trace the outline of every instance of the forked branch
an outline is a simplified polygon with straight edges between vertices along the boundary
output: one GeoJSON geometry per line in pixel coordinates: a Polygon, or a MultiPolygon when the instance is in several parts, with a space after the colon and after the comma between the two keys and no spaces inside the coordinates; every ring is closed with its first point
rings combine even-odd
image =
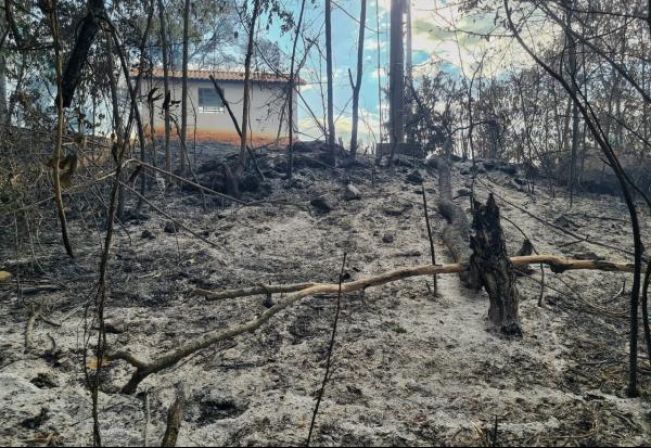
{"type": "MultiPolygon", "coordinates": [[[[108,361],[123,360],[135,367],[136,370],[127,384],[123,387],[122,392],[128,394],[134,394],[139,384],[150,375],[171,367],[184,358],[198,351],[245,333],[252,333],[281,311],[306,297],[319,294],[339,294],[340,284],[312,283],[303,283],[292,285],[266,285],[240,289],[218,293],[202,290],[195,290],[195,294],[204,295],[214,300],[247,296],[275,292],[293,292],[255,318],[241,325],[222,330],[210,332],[179,347],[165,352],[153,361],[146,361],[127,351],[117,351],[105,355],[108,361]]],[[[403,268],[364,279],[342,284],[340,292],[344,294],[416,276],[430,276],[436,274],[462,273],[467,266],[457,263],[444,265],[425,265],[403,268]]],[[[554,255],[532,255],[509,258],[514,266],[545,263],[555,272],[559,273],[569,270],[592,270],[632,272],[635,267],[631,264],[599,260],[577,260],[554,255]]]]}

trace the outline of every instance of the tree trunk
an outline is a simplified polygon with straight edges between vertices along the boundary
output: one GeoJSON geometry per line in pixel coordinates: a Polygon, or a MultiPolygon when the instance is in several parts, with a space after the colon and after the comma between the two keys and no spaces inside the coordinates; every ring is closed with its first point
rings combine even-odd
{"type": "Polygon", "coordinates": [[[295,68],[295,64],[297,45],[302,26],[305,10],[306,0],[302,0],[295,37],[292,48],[292,52],[290,66],[290,74],[288,98],[288,121],[289,125],[288,132],[288,167],[287,176],[290,180],[293,176],[293,148],[294,126],[294,100],[295,96],[294,92],[295,86],[295,80],[298,75],[294,72],[295,68]]]}
{"type": "Polygon", "coordinates": [[[330,150],[331,161],[334,166],[336,162],[335,149],[335,137],[334,110],[333,70],[332,45],[332,27],[331,18],[332,4],[331,0],[325,0],[325,18],[326,40],[326,61],[327,83],[327,111],[328,133],[327,140],[330,150]]]}
{"type": "MultiPolygon", "coordinates": [[[[155,5],[154,0],[151,0],[150,2],[146,25],[142,38],[140,46],[140,57],[139,70],[143,71],[146,64],[146,56],[145,49],[148,36],[153,20],[155,9],[155,5]]],[[[140,155],[142,162],[146,162],[146,145],[145,136],[142,127],[142,122],[141,122],[138,129],[140,142],[140,155]]],[[[143,198],[146,190],[147,177],[142,172],[140,175],[140,192],[143,198]]],[[[155,154],[153,130],[153,110],[154,104],[152,100],[150,112],[152,120],[152,155],[155,159],[155,154]]],[[[139,211],[142,205],[142,200],[140,197],[139,199],[137,207],[139,211]]],[[[156,165],[155,160],[152,165],[156,165]]]]}
{"type": "Polygon", "coordinates": [[[391,7],[390,55],[390,126],[391,132],[390,139],[392,148],[390,160],[393,160],[397,144],[403,142],[404,138],[404,55],[403,27],[404,0],[392,0],[391,7]]]}
{"type": "Polygon", "coordinates": [[[240,162],[236,176],[238,177],[245,170],[246,164],[246,158],[247,138],[249,131],[250,88],[251,64],[254,48],[255,30],[260,7],[260,0],[255,0],[254,3],[251,21],[249,27],[247,50],[245,57],[245,66],[244,64],[245,73],[243,99],[243,107],[242,128],[240,151],[240,162]]]}
{"type": "MultiPolygon", "coordinates": [[[[114,148],[122,148],[124,144],[123,140],[124,130],[122,118],[120,113],[117,82],[115,72],[113,47],[111,37],[107,35],[106,44],[106,49],[108,72],[113,120],[113,129],[116,139],[114,143],[114,148]]],[[[125,188],[123,183],[126,179],[124,170],[120,172],[120,182],[118,185],[117,198],[116,215],[119,220],[123,220],[126,200],[125,188]]],[[[115,150],[116,153],[120,150],[115,150]]]]}
{"type": "Polygon", "coordinates": [[[601,125],[594,117],[594,111],[589,103],[582,102],[562,75],[556,72],[538,57],[534,51],[525,43],[513,22],[508,0],[504,0],[504,6],[508,21],[509,28],[522,48],[551,76],[560,83],[579,108],[581,113],[597,144],[601,149],[608,162],[618,179],[629,213],[633,235],[635,268],[631,294],[630,306],[629,381],[627,391],[629,397],[638,397],[637,382],[638,336],[638,312],[641,287],[641,278],[643,247],[641,235],[639,217],[627,175],[623,169],[605,132],[601,130],[601,125]]]}
{"type": "MultiPolygon", "coordinates": [[[[579,141],[579,111],[576,103],[572,103],[572,113],[571,117],[572,123],[570,157],[570,161],[569,182],[568,182],[570,197],[570,207],[573,206],[576,177],[577,154],[579,141]]],[[[577,66],[577,51],[576,42],[571,32],[566,32],[566,41],[569,48],[568,63],[569,61],[569,72],[570,76],[573,81],[571,85],[575,95],[578,91],[577,66]]],[[[567,27],[571,31],[572,17],[572,13],[570,9],[567,14],[567,27]]],[[[574,6],[574,1],[571,5],[574,6]]]]}
{"type": "Polygon", "coordinates": [[[7,119],[7,97],[6,64],[6,60],[4,55],[0,52],[0,123],[4,123],[6,122],[10,124],[10,120],[7,119]]]}
{"type": "Polygon", "coordinates": [[[520,297],[516,284],[516,279],[512,263],[508,256],[501,229],[499,214],[499,209],[492,194],[490,194],[486,205],[476,203],[473,224],[474,234],[471,238],[472,253],[470,264],[475,267],[482,285],[488,293],[490,302],[488,314],[490,323],[502,333],[511,336],[522,336],[522,331],[518,315],[518,309],[520,297]]]}
{"type": "MultiPolygon", "coordinates": [[[[4,124],[11,125],[10,117],[8,120],[7,93],[6,61],[5,53],[1,45],[0,48],[0,124],[4,124]]],[[[8,25],[4,15],[0,15],[0,29],[5,29],[8,25]]],[[[11,14],[11,7],[10,3],[5,5],[7,15],[11,14]]],[[[16,41],[18,41],[19,37],[15,37],[16,41]]]]}
{"type": "Polygon", "coordinates": [[[186,171],[187,147],[187,124],[188,102],[188,85],[187,81],[188,75],[188,70],[189,32],[190,0],[185,0],[185,4],[183,12],[183,32],[182,55],[182,82],[181,115],[180,144],[180,155],[179,168],[182,175],[184,175],[186,171]]]}
{"type": "Polygon", "coordinates": [[[361,88],[363,72],[364,45],[366,21],[367,0],[361,0],[360,25],[359,32],[357,66],[356,80],[353,85],[352,127],[350,148],[352,157],[355,157],[358,146],[358,132],[359,110],[359,99],[361,88]]]}
{"type": "MultiPolygon", "coordinates": [[[[166,18],[163,0],[158,0],[158,4],[159,14],[162,58],[163,68],[164,98],[163,106],[164,118],[164,143],[165,165],[165,170],[170,173],[172,169],[171,162],[170,141],[171,125],[170,112],[171,94],[169,88],[169,66],[166,18]]],[[[170,182],[172,178],[168,177],[166,181],[170,182]]]]}
{"type": "Polygon", "coordinates": [[[87,58],[94,40],[95,36],[100,29],[100,21],[102,17],[106,15],[104,4],[104,0],[88,0],[87,5],[87,14],[79,27],[75,44],[71,52],[62,75],[62,81],[61,94],[63,99],[62,103],[64,108],[70,107],[74,96],[75,91],[81,79],[84,66],[87,62],[87,58]]]}
{"type": "MultiPolygon", "coordinates": [[[[382,96],[383,98],[382,85],[381,44],[380,38],[381,34],[380,29],[380,0],[376,0],[376,31],[377,59],[378,90],[378,104],[379,126],[379,143],[384,143],[383,130],[384,126],[383,105],[382,96]]],[[[381,160],[381,152],[377,151],[377,147],[376,145],[375,163],[379,164],[381,160]]]]}

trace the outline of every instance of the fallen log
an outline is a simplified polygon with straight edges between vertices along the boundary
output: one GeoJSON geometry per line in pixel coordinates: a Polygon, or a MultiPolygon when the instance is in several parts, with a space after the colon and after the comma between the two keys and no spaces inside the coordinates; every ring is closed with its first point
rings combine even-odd
{"type": "MultiPolygon", "coordinates": [[[[307,283],[307,287],[288,295],[255,318],[241,325],[209,332],[174,349],[167,351],[153,361],[144,360],[129,351],[113,351],[106,356],[107,361],[123,360],[135,367],[136,369],[129,381],[121,390],[126,394],[134,394],[141,382],[150,375],[174,366],[180,360],[198,351],[245,333],[253,333],[277,313],[306,297],[318,294],[338,294],[340,284],[307,283]]],[[[402,268],[364,279],[342,284],[340,290],[344,294],[416,276],[430,276],[436,274],[448,274],[465,272],[466,265],[459,263],[442,265],[425,265],[402,268]]],[[[569,270],[594,270],[628,272],[633,272],[634,266],[630,264],[598,260],[577,260],[554,255],[532,255],[509,258],[514,266],[545,263],[555,272],[560,273],[569,270]]],[[[290,287],[296,288],[298,285],[266,285],[217,293],[198,289],[195,294],[225,298],[241,297],[265,293],[269,291],[283,291],[290,287]]]]}
{"type": "Polygon", "coordinates": [[[465,263],[466,269],[458,274],[463,285],[474,290],[478,290],[481,288],[479,276],[472,265],[468,263],[472,254],[470,247],[470,226],[464,210],[453,202],[452,198],[451,177],[450,167],[447,161],[442,157],[437,161],[437,166],[439,177],[439,195],[438,206],[439,212],[445,219],[447,223],[441,234],[442,239],[451,254],[454,261],[460,263],[465,263]]]}

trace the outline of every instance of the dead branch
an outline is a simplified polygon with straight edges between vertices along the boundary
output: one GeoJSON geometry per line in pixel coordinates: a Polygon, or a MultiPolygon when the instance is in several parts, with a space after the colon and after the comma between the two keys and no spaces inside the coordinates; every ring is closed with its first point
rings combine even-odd
{"type": "MultiPolygon", "coordinates": [[[[422,190],[423,206],[428,236],[430,247],[430,252],[432,263],[432,265],[436,265],[436,256],[434,243],[430,221],[428,211],[426,193],[423,185],[422,190]]],[[[437,279],[436,275],[433,275],[433,293],[434,299],[438,294],[437,289],[438,291],[437,279]]]]}
{"type": "Polygon", "coordinates": [[[33,329],[35,323],[39,317],[39,311],[33,310],[30,315],[26,324],[24,336],[24,352],[27,353],[31,350],[32,346],[31,340],[31,336],[33,329]]]}
{"type": "Polygon", "coordinates": [[[62,197],[62,186],[60,177],[59,166],[61,160],[65,119],[63,110],[65,106],[63,97],[64,88],[64,76],[62,73],[62,61],[59,22],[57,13],[54,9],[44,10],[49,18],[50,27],[55,49],[55,66],[57,86],[57,98],[56,102],[57,116],[56,126],[55,145],[53,157],[53,187],[56,206],[61,228],[62,240],[67,253],[71,258],[75,258],[68,234],[66,215],[62,197]]]}
{"type": "MultiPolygon", "coordinates": [[[[221,341],[230,339],[242,334],[254,332],[279,312],[306,297],[318,294],[338,294],[340,284],[307,283],[307,287],[287,296],[257,317],[241,325],[223,330],[214,330],[175,349],[167,351],[152,361],[143,360],[128,351],[116,351],[106,355],[107,360],[123,360],[135,367],[136,370],[129,381],[121,390],[126,394],[134,394],[140,383],[150,375],[171,367],[184,358],[198,351],[211,346],[221,341]]],[[[463,272],[467,267],[459,262],[445,265],[423,265],[398,269],[375,276],[343,284],[341,290],[345,294],[388,283],[416,276],[430,276],[436,274],[449,274],[463,272]]],[[[631,264],[597,260],[577,260],[554,255],[531,255],[509,258],[514,266],[545,263],[555,272],[559,273],[569,270],[592,270],[632,272],[635,267],[631,264]]],[[[298,285],[268,285],[220,293],[220,298],[248,296],[273,290],[283,291],[298,285]]]]}
{"type": "Polygon", "coordinates": [[[150,419],[150,405],[149,394],[145,392],[144,397],[144,414],[143,437],[143,447],[148,447],[148,438],[150,419]]]}
{"type": "Polygon", "coordinates": [[[161,445],[163,447],[175,447],[177,443],[177,440],[183,418],[184,398],[183,394],[180,390],[177,397],[170,407],[168,413],[166,430],[161,445]]]}
{"type": "Polygon", "coordinates": [[[218,292],[210,291],[202,289],[197,289],[193,291],[194,295],[205,296],[208,301],[214,301],[232,298],[249,296],[261,294],[286,293],[299,291],[315,285],[318,283],[308,282],[306,283],[302,283],[283,285],[261,285],[233,290],[218,292]]]}
{"type": "Polygon", "coordinates": [[[338,290],[335,315],[330,341],[328,349],[328,353],[323,380],[318,394],[317,399],[313,413],[310,426],[306,443],[306,447],[309,447],[319,409],[330,374],[330,370],[332,366],[332,355],[334,348],[337,329],[340,314],[341,304],[342,286],[345,266],[346,264],[346,253],[344,253],[343,260],[339,277],[338,290]]]}
{"type": "MultiPolygon", "coordinates": [[[[218,84],[216,80],[213,75],[209,77],[213,84],[216,91],[228,113],[238,135],[242,139],[243,137],[242,130],[238,122],[236,117],[233,112],[229,102],[226,98],[223,90],[218,84]]],[[[258,166],[257,161],[251,148],[247,143],[246,150],[252,159],[254,168],[259,177],[264,181],[265,177],[258,166]]]]}
{"type": "Polygon", "coordinates": [[[565,245],[580,243],[582,242],[616,251],[633,257],[634,253],[621,247],[593,240],[588,235],[582,236],[576,233],[554,224],[532,213],[526,209],[506,199],[497,193],[482,179],[477,179],[477,181],[483,185],[489,193],[492,193],[496,198],[512,207],[513,207],[545,225],[571,237],[576,238],[576,241],[567,244],[565,245]]]}
{"type": "MultiPolygon", "coordinates": [[[[525,266],[533,264],[544,264],[549,266],[554,273],[561,273],[568,270],[597,270],[613,272],[633,272],[634,265],[630,264],[600,260],[570,259],[562,256],[552,255],[538,255],[516,256],[508,258],[514,266],[525,266]]],[[[462,272],[465,266],[460,263],[433,265],[429,264],[400,269],[376,276],[344,284],[344,293],[357,291],[371,286],[375,286],[411,277],[438,274],[449,274],[462,272]]],[[[324,286],[325,284],[313,282],[306,283],[265,285],[261,285],[217,292],[203,289],[194,289],[194,295],[203,296],[209,301],[214,301],[270,293],[284,293],[301,291],[305,289],[317,286],[324,286]]],[[[323,292],[331,293],[336,292],[331,290],[323,292]]]]}

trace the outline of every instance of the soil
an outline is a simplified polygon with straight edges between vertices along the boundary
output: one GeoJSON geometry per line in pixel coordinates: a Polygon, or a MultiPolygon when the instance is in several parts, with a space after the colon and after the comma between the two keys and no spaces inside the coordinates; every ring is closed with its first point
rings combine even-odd
{"type": "MultiPolygon", "coordinates": [[[[435,296],[432,278],[420,277],[376,287],[343,298],[333,358],[333,370],[318,414],[312,445],[645,445],[651,442],[650,371],[646,354],[639,362],[640,398],[626,398],[628,336],[627,313],[631,274],[582,271],[554,274],[545,268],[542,306],[537,306],[541,292],[540,271],[535,265],[533,274],[519,277],[523,338],[505,338],[488,328],[486,295],[463,289],[456,275],[440,275],[435,296]]],[[[173,218],[217,245],[208,245],[147,206],[116,228],[106,310],[111,348],[125,347],[149,359],[209,331],[242,323],[266,310],[264,295],[210,302],[191,293],[196,288],[220,290],[253,285],[337,280],[343,255],[347,253],[346,278],[352,280],[404,266],[430,263],[431,258],[418,177],[428,193],[433,230],[443,229],[442,218],[436,213],[437,171],[407,158],[393,168],[376,170],[369,164],[357,164],[333,172],[317,164],[299,168],[293,181],[271,176],[244,199],[265,201],[253,206],[224,205],[208,195],[205,201],[197,192],[155,189],[147,197],[173,218]],[[352,182],[359,195],[347,194],[347,183],[352,182]]],[[[245,334],[188,357],[179,364],[145,380],[133,397],[118,393],[134,371],[126,362],[113,362],[103,370],[100,410],[103,444],[117,446],[142,445],[146,418],[145,395],[149,404],[148,445],[159,445],[165,429],[166,412],[180,388],[187,398],[179,446],[229,445],[304,445],[323,375],[337,297],[316,295],[284,311],[253,334],[245,334]]],[[[2,245],[0,269],[15,274],[12,283],[0,285],[0,437],[1,445],[80,445],[92,443],[91,403],[83,372],[84,339],[96,340],[95,321],[85,315],[85,304],[94,302],[103,231],[96,223],[73,217],[69,222],[77,257],[67,259],[54,229],[16,252],[14,246],[2,245]],[[26,351],[26,328],[34,312],[40,313],[27,337],[30,348],[26,351]]],[[[581,195],[570,209],[567,197],[558,191],[553,198],[543,185],[530,195],[517,175],[490,169],[473,186],[478,199],[485,200],[490,189],[497,194],[510,253],[516,253],[525,239],[516,224],[542,253],[625,260],[633,242],[624,204],[613,196],[581,195]],[[563,233],[561,228],[620,249],[604,248],[563,233]],[[520,210],[515,205],[558,226],[554,229],[520,210]]],[[[466,161],[454,164],[453,180],[457,203],[467,208],[472,184],[466,161]]],[[[450,261],[439,238],[434,237],[438,264],[450,261]]],[[[651,219],[644,209],[641,221],[646,238],[651,237],[651,219]]],[[[202,171],[202,183],[212,172],[202,171]]],[[[273,172],[273,162],[262,169],[273,172]]]]}

